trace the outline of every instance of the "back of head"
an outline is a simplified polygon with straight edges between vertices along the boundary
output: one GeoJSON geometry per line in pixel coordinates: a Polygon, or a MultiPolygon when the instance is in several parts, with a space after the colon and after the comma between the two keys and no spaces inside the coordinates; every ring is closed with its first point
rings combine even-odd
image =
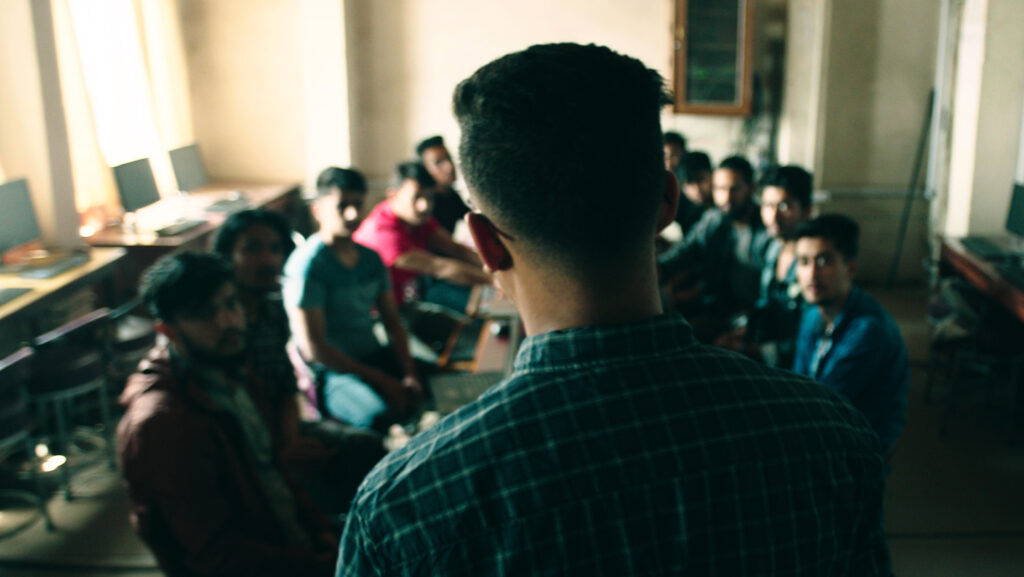
{"type": "Polygon", "coordinates": [[[210,301],[218,290],[233,279],[233,273],[228,263],[217,254],[192,252],[183,252],[163,256],[144,272],[140,284],[139,292],[142,300],[154,316],[164,322],[173,322],[180,313],[200,308],[210,301]]]}
{"type": "Polygon", "coordinates": [[[830,241],[837,251],[844,256],[845,261],[852,261],[857,259],[859,252],[859,226],[853,219],[845,215],[832,213],[822,215],[804,223],[799,226],[796,233],[796,239],[807,238],[820,238],[830,241]]]}
{"type": "Polygon", "coordinates": [[[415,161],[405,161],[396,165],[392,183],[393,187],[398,188],[405,180],[411,180],[417,182],[423,189],[436,187],[437,183],[421,162],[415,161]]]}
{"type": "Polygon", "coordinates": [[[350,191],[360,191],[365,192],[367,188],[366,180],[362,173],[357,170],[349,168],[340,168],[331,166],[325,169],[318,175],[317,182],[318,195],[321,196],[328,194],[335,189],[350,191]]]}
{"type": "Polygon", "coordinates": [[[686,171],[687,179],[692,182],[700,179],[705,174],[712,172],[712,165],[709,157],[704,151],[693,151],[687,153],[684,159],[684,163],[686,167],[686,171]]]}
{"type": "Polygon", "coordinates": [[[651,243],[665,181],[660,109],[670,102],[660,75],[635,59],[595,45],[551,44],[534,46],[486,64],[458,86],[454,98],[454,110],[461,127],[460,156],[471,195],[498,226],[535,253],[563,262],[585,263],[632,254],[635,249],[651,243]]]}
{"type": "Polygon", "coordinates": [[[735,155],[726,158],[720,162],[718,168],[730,170],[740,176],[747,184],[752,186],[754,183],[754,172],[751,164],[744,156],[735,155]]]}
{"type": "Polygon", "coordinates": [[[678,146],[682,150],[686,151],[686,139],[680,133],[673,131],[664,132],[663,139],[663,144],[666,145],[678,146]]]}
{"type": "Polygon", "coordinates": [[[251,209],[238,212],[231,215],[218,230],[213,249],[215,252],[230,262],[238,237],[253,225],[261,225],[269,227],[280,235],[282,252],[286,258],[295,248],[291,227],[286,217],[281,213],[258,209],[251,209]]]}
{"type": "Polygon", "coordinates": [[[415,150],[416,155],[422,158],[424,151],[433,147],[445,147],[445,143],[443,137],[439,135],[437,135],[425,139],[416,145],[415,150]]]}
{"type": "Polygon", "coordinates": [[[794,165],[774,166],[767,170],[763,176],[760,184],[762,188],[772,186],[784,189],[787,193],[795,198],[801,205],[804,210],[810,209],[812,201],[813,181],[812,175],[801,167],[794,165]]]}

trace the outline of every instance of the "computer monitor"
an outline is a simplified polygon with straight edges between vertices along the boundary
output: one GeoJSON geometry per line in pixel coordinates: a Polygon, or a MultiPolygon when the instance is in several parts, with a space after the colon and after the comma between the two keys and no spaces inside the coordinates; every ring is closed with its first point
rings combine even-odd
{"type": "Polygon", "coordinates": [[[196,143],[169,151],[169,154],[179,189],[183,191],[191,191],[206,185],[210,182],[196,143]]]}
{"type": "Polygon", "coordinates": [[[126,212],[133,212],[161,200],[148,157],[138,160],[119,165],[113,169],[123,207],[126,212]]]}
{"type": "Polygon", "coordinates": [[[41,233],[32,201],[29,193],[28,184],[24,178],[0,184],[0,253],[5,252],[11,249],[41,237],[41,233]]]}
{"type": "Polygon", "coordinates": [[[1024,184],[1020,183],[1015,183],[1013,188],[1012,197],[1006,223],[1006,230],[1012,234],[1018,237],[1024,238],[1024,184]]]}

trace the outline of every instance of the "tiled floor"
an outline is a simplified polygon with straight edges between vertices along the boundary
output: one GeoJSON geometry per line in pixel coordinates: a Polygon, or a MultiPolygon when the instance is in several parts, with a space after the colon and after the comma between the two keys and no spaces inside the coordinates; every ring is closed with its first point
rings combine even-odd
{"type": "MultiPolygon", "coordinates": [[[[1008,446],[1005,414],[983,410],[967,406],[952,423],[950,437],[942,440],[937,433],[942,412],[942,390],[936,390],[936,403],[927,404],[922,401],[927,350],[927,327],[924,319],[926,298],[923,289],[870,290],[891,310],[903,329],[914,367],[907,428],[897,450],[887,496],[887,526],[896,574],[902,577],[1016,577],[1024,575],[1024,449],[1008,446]]],[[[40,524],[0,543],[0,574],[21,577],[74,575],[88,577],[159,576],[147,551],[132,534],[127,522],[127,504],[115,474],[98,467],[77,481],[84,496],[68,504],[54,498],[50,508],[60,529],[49,535],[40,524]]]]}

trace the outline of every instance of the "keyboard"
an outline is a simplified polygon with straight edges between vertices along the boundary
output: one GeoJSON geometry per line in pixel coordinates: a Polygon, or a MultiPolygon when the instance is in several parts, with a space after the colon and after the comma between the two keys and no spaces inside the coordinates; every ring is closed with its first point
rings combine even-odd
{"type": "Polygon", "coordinates": [[[974,236],[961,238],[961,244],[969,251],[984,260],[1000,260],[1006,257],[1006,251],[986,237],[974,236]]]}
{"type": "Polygon", "coordinates": [[[251,206],[248,200],[244,198],[237,198],[233,199],[225,199],[219,200],[207,206],[204,210],[207,212],[221,212],[232,213],[248,209],[251,206]]]}
{"type": "Polygon", "coordinates": [[[0,288],[0,306],[32,290],[29,288],[20,287],[16,288],[0,288]]]}
{"type": "Polygon", "coordinates": [[[1004,279],[1011,284],[1021,290],[1024,290],[1024,265],[1013,262],[1000,262],[995,264],[995,268],[1004,279]]]}
{"type": "Polygon", "coordinates": [[[74,253],[66,257],[38,266],[30,266],[17,273],[19,277],[31,279],[47,279],[86,263],[89,261],[89,255],[80,253],[74,253]]]}
{"type": "Polygon", "coordinates": [[[163,237],[176,236],[193,229],[206,223],[206,220],[180,220],[171,224],[155,230],[154,232],[159,236],[163,237]]]}

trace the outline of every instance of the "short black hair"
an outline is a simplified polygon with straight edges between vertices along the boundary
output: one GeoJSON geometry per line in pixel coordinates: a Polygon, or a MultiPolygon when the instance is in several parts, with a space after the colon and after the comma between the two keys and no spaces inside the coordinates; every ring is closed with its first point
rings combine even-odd
{"type": "Polygon", "coordinates": [[[362,173],[357,170],[350,168],[341,168],[332,166],[325,169],[318,175],[317,182],[318,197],[330,193],[333,188],[354,192],[358,191],[367,192],[367,186],[366,180],[362,173]]]}
{"type": "Polygon", "coordinates": [[[140,293],[142,302],[146,304],[152,315],[165,322],[173,322],[181,312],[197,309],[207,304],[226,283],[234,282],[233,272],[227,261],[218,254],[193,252],[183,252],[165,255],[159,259],[143,273],[140,283],[140,293]]]}
{"type": "Polygon", "coordinates": [[[563,263],[596,264],[611,257],[636,254],[632,251],[651,242],[666,179],[660,117],[662,107],[672,102],[661,76],[638,60],[601,46],[565,43],[538,45],[506,55],[484,66],[459,84],[454,95],[454,111],[461,128],[460,157],[468,186],[498,225],[542,253],[563,263]]]}
{"type": "Polygon", "coordinates": [[[680,133],[673,131],[664,132],[663,139],[663,144],[668,145],[675,145],[679,147],[684,151],[686,151],[686,139],[680,133]]]}
{"type": "Polygon", "coordinates": [[[733,155],[722,160],[719,164],[718,168],[731,170],[740,176],[748,185],[753,186],[755,182],[753,168],[749,161],[744,157],[739,155],[733,155]]]}
{"type": "Polygon", "coordinates": [[[782,188],[797,200],[805,210],[810,209],[812,204],[813,178],[809,172],[796,165],[787,165],[785,166],[775,166],[768,169],[762,177],[760,185],[762,189],[771,186],[782,188]]]}
{"type": "Polygon", "coordinates": [[[430,174],[422,163],[418,161],[405,161],[397,164],[395,168],[392,185],[397,188],[401,186],[402,182],[406,180],[414,180],[423,188],[432,188],[437,186],[436,180],[430,174]]]}
{"type": "Polygon", "coordinates": [[[859,253],[859,225],[851,218],[845,215],[832,213],[819,216],[800,225],[796,232],[796,239],[807,238],[821,238],[830,241],[833,245],[843,256],[846,261],[856,260],[859,253]]]}
{"type": "Polygon", "coordinates": [[[219,229],[214,242],[214,251],[230,262],[238,237],[251,226],[257,225],[265,225],[277,232],[280,237],[282,249],[286,257],[294,250],[295,244],[292,235],[292,229],[286,217],[281,213],[258,209],[249,209],[232,214],[219,229]]]}
{"type": "Polygon", "coordinates": [[[437,135],[425,139],[418,143],[415,148],[415,152],[417,156],[422,157],[423,153],[426,149],[439,146],[441,147],[445,147],[445,143],[443,137],[439,135],[437,135]]]}
{"type": "Polygon", "coordinates": [[[698,181],[703,173],[708,173],[712,172],[712,166],[709,156],[702,151],[687,152],[683,162],[686,170],[687,182],[694,182],[698,181]]]}

